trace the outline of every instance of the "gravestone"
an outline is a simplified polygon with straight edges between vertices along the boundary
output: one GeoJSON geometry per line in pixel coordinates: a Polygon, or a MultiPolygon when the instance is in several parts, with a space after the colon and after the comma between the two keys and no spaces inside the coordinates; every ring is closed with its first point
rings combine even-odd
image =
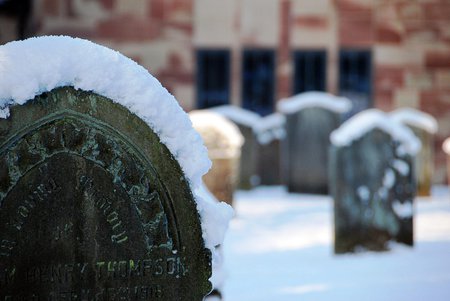
{"type": "Polygon", "coordinates": [[[282,141],[286,136],[285,124],[286,120],[285,116],[279,113],[274,113],[267,116],[261,118],[261,119],[253,128],[256,135],[259,149],[258,152],[258,174],[260,181],[259,181],[261,185],[282,185],[281,158],[281,145],[282,141]]]}
{"type": "Polygon", "coordinates": [[[401,108],[390,113],[391,118],[409,127],[420,141],[421,141],[422,147],[420,151],[415,158],[414,164],[415,166],[415,171],[417,179],[417,193],[421,196],[427,196],[431,195],[431,190],[434,171],[434,136],[438,129],[437,121],[434,117],[426,113],[410,108],[401,108]]]}
{"type": "Polygon", "coordinates": [[[330,144],[329,137],[332,131],[339,127],[342,121],[342,114],[351,109],[351,103],[348,99],[334,96],[323,92],[306,92],[280,101],[278,105],[278,110],[282,113],[286,115],[286,129],[287,133],[286,137],[283,141],[282,152],[282,163],[284,176],[289,192],[328,194],[328,151],[330,144]]]}
{"type": "Polygon", "coordinates": [[[254,126],[262,119],[259,115],[251,111],[230,105],[225,105],[211,108],[211,110],[225,117],[235,123],[238,127],[241,133],[244,138],[244,142],[241,149],[241,155],[239,171],[239,179],[238,188],[248,190],[260,184],[260,178],[258,174],[258,167],[259,147],[257,139],[254,132],[254,126]]]}
{"type": "Polygon", "coordinates": [[[12,106],[9,118],[0,120],[0,300],[201,300],[212,289],[208,279],[211,274],[210,251],[205,249],[198,214],[191,190],[178,163],[145,122],[122,106],[100,95],[67,87],[62,87],[37,96],[23,105],[12,106]]]}
{"type": "Polygon", "coordinates": [[[443,150],[445,153],[447,157],[447,182],[449,186],[450,184],[450,138],[449,136],[444,142],[442,146],[443,150]]]}
{"type": "Polygon", "coordinates": [[[388,242],[392,240],[409,245],[413,245],[413,202],[415,191],[413,157],[420,147],[420,143],[409,129],[402,125],[395,122],[382,112],[373,109],[365,111],[354,116],[333,133],[331,137],[333,145],[330,149],[330,183],[331,193],[334,199],[335,253],[355,252],[364,249],[379,251],[388,249],[388,242]]]}
{"type": "Polygon", "coordinates": [[[210,110],[196,110],[189,113],[194,129],[196,129],[202,137],[205,144],[208,150],[208,156],[212,162],[212,166],[208,173],[203,176],[203,180],[206,186],[218,200],[223,201],[231,205],[233,204],[233,194],[237,185],[239,177],[239,168],[241,149],[243,142],[243,138],[237,126],[226,118],[210,110]]]}

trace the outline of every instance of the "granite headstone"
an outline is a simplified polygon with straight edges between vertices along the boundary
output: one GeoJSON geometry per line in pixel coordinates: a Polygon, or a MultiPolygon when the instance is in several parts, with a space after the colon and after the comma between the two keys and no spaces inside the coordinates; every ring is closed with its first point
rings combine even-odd
{"type": "Polygon", "coordinates": [[[178,163],[147,124],[124,107],[94,93],[63,87],[37,96],[25,104],[11,107],[10,117],[0,121],[0,300],[201,300],[212,289],[208,279],[211,274],[210,251],[205,249],[198,214],[191,190],[178,163]]]}
{"type": "MultiPolygon", "coordinates": [[[[335,253],[354,252],[365,249],[377,251],[387,250],[389,241],[393,240],[408,245],[413,245],[413,201],[415,194],[413,159],[411,152],[406,152],[403,143],[384,129],[374,125],[359,137],[352,140],[346,145],[341,145],[334,143],[330,149],[330,183],[331,193],[334,199],[335,253]]],[[[360,130],[365,127],[356,123],[350,124],[352,120],[348,120],[348,124],[342,125],[348,129],[360,130]]],[[[405,132],[409,133],[407,138],[414,142],[415,136],[407,129],[398,124],[397,128],[402,127],[405,132]]],[[[387,116],[379,124],[385,123],[386,127],[390,128],[387,116]]],[[[336,137],[340,129],[333,133],[332,138],[336,137]]],[[[341,136],[348,135],[348,132],[341,136]]],[[[369,121],[370,116],[366,116],[369,121]]]]}

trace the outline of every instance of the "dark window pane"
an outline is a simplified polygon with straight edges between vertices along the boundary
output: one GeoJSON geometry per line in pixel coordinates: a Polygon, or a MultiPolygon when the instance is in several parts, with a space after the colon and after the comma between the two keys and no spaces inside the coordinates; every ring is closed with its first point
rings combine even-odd
{"type": "Polygon", "coordinates": [[[230,74],[229,70],[230,60],[230,52],[226,50],[199,50],[197,53],[197,99],[198,107],[202,109],[229,103],[229,78],[230,74]]]}
{"type": "Polygon", "coordinates": [[[298,51],[294,52],[294,71],[293,94],[296,94],[309,91],[324,91],[326,87],[326,51],[311,51],[298,51]]]}
{"type": "Polygon", "coordinates": [[[265,50],[247,50],[243,52],[242,85],[242,90],[243,106],[244,108],[258,113],[263,116],[273,112],[275,82],[274,71],[275,60],[273,51],[265,50]]]}
{"type": "Polygon", "coordinates": [[[371,64],[371,52],[367,50],[341,50],[339,64],[339,88],[340,94],[349,98],[353,104],[353,108],[347,117],[370,107],[371,107],[371,75],[372,71],[371,64]]]}

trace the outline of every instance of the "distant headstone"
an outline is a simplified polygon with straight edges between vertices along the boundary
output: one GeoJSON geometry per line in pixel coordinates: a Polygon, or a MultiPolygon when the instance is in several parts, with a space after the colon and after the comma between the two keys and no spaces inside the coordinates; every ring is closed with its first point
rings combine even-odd
{"type": "Polygon", "coordinates": [[[274,113],[262,118],[253,128],[257,138],[259,148],[258,155],[258,171],[259,181],[261,185],[280,185],[283,183],[281,169],[281,144],[286,135],[285,124],[286,120],[285,116],[279,113],[274,113]]]}
{"type": "Polygon", "coordinates": [[[403,108],[393,111],[390,115],[394,120],[408,126],[421,141],[422,147],[420,151],[415,158],[414,164],[415,166],[415,171],[417,179],[417,191],[419,196],[430,196],[434,171],[434,135],[436,134],[438,127],[436,119],[432,116],[426,113],[410,108],[403,108]]]}
{"type": "Polygon", "coordinates": [[[253,128],[262,118],[254,112],[230,105],[221,106],[212,108],[213,111],[225,117],[233,122],[238,126],[240,131],[244,138],[244,143],[241,149],[241,156],[239,172],[239,181],[238,188],[243,189],[250,189],[260,184],[260,179],[258,173],[258,168],[259,146],[253,128]]]}
{"type": "Polygon", "coordinates": [[[0,300],[201,300],[212,289],[208,280],[211,274],[210,252],[204,247],[198,212],[190,188],[178,163],[147,124],[124,107],[96,94],[65,87],[40,95],[23,105],[12,106],[10,118],[0,120],[0,300]]]}
{"type": "Polygon", "coordinates": [[[408,128],[395,122],[380,111],[374,109],[365,111],[354,116],[333,133],[331,137],[333,144],[330,153],[330,183],[331,193],[334,199],[335,253],[355,252],[361,249],[366,249],[378,251],[388,249],[387,244],[391,239],[409,245],[413,245],[413,200],[415,193],[414,171],[412,167],[413,156],[417,153],[421,144],[408,128]]]}
{"type": "Polygon", "coordinates": [[[338,128],[342,120],[342,114],[351,109],[351,103],[348,99],[334,96],[323,92],[308,92],[280,101],[278,105],[278,110],[282,113],[286,115],[286,129],[287,133],[286,138],[283,142],[282,166],[285,180],[289,191],[294,192],[328,194],[328,151],[330,144],[329,137],[332,131],[338,128]]]}
{"type": "Polygon", "coordinates": [[[208,155],[212,162],[212,166],[206,175],[202,176],[205,184],[214,197],[231,205],[233,204],[233,196],[239,177],[239,167],[241,151],[241,147],[243,143],[243,138],[237,126],[226,118],[210,110],[197,110],[189,113],[193,126],[201,135],[208,150],[208,155]]]}
{"type": "Polygon", "coordinates": [[[450,138],[449,136],[444,142],[442,147],[447,156],[447,177],[448,185],[450,185],[450,138]]]}

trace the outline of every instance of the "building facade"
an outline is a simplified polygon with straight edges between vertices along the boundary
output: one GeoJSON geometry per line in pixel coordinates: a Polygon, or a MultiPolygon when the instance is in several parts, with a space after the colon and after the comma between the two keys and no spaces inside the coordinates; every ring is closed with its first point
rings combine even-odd
{"type": "MultiPolygon", "coordinates": [[[[437,118],[439,126],[436,142],[437,182],[443,183],[445,176],[445,156],[441,149],[441,142],[450,135],[450,0],[203,0],[35,0],[24,32],[35,35],[63,34],[89,39],[122,52],[147,68],[179,100],[182,107],[187,111],[226,103],[238,105],[265,115],[275,111],[275,101],[303,91],[320,90],[347,96],[355,103],[354,113],[368,107],[376,107],[386,111],[405,106],[413,107],[426,112],[437,118]]],[[[8,2],[20,2],[20,0],[0,0],[0,42],[11,40],[18,34],[17,14],[4,8],[8,2]]]]}

